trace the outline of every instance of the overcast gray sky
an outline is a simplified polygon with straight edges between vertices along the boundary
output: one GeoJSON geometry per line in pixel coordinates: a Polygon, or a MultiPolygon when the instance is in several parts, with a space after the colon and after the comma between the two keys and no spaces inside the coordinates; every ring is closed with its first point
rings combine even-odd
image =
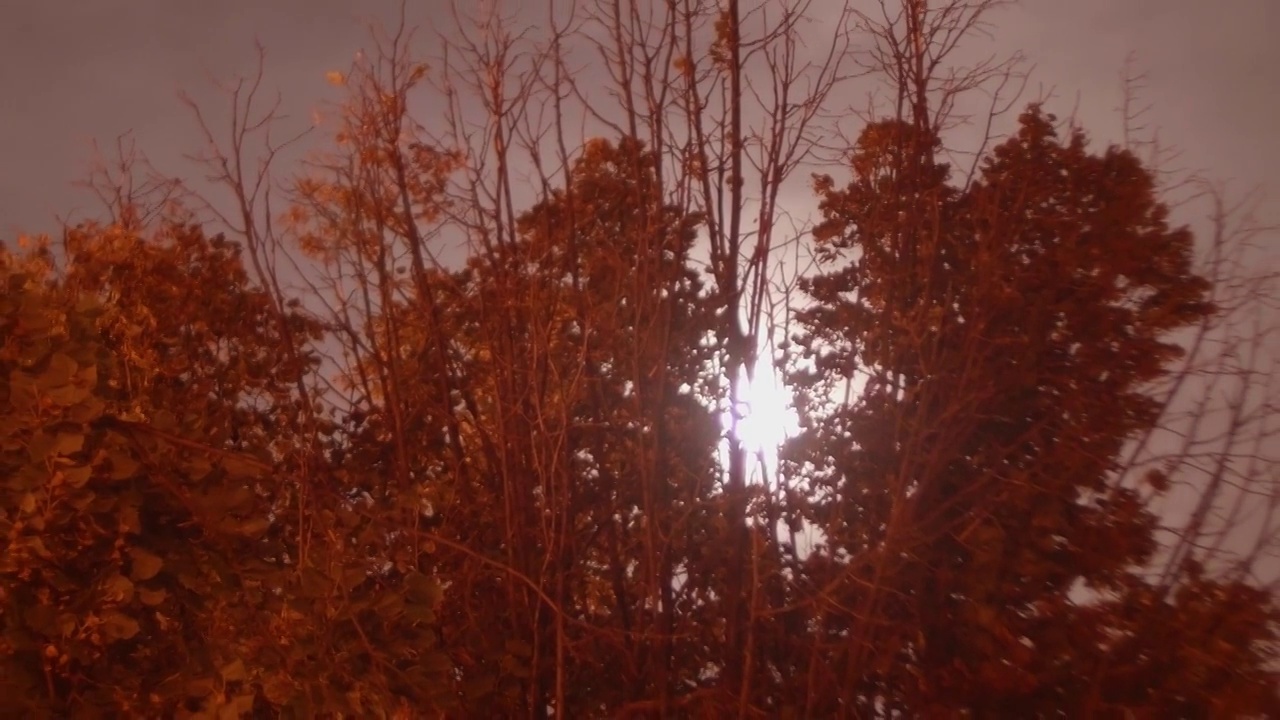
{"type": "MultiPolygon", "coordinates": [[[[199,147],[188,112],[175,97],[180,88],[218,108],[209,81],[253,70],[255,36],[267,46],[270,80],[284,92],[287,108],[302,119],[325,93],[324,71],[343,68],[367,39],[365,19],[393,17],[400,0],[2,0],[0,11],[0,238],[11,238],[16,231],[52,231],[56,214],[92,212],[92,203],[71,183],[84,176],[93,138],[108,141],[129,129],[165,171],[184,174],[179,153],[199,147]]],[[[1162,139],[1184,150],[1181,162],[1242,188],[1263,184],[1271,197],[1266,214],[1280,218],[1280,182],[1273,179],[1280,155],[1275,126],[1280,103],[1280,0],[1028,0],[995,16],[999,42],[1009,49],[1023,49],[1035,66],[1035,85],[1054,88],[1059,99],[1052,109],[1067,115],[1079,99],[1079,116],[1096,139],[1114,139],[1118,130],[1118,72],[1131,51],[1149,76],[1145,98],[1154,105],[1162,139]]],[[[425,21],[447,12],[447,0],[409,0],[414,16],[425,21]]],[[[522,0],[527,9],[539,0],[522,0]]]]}

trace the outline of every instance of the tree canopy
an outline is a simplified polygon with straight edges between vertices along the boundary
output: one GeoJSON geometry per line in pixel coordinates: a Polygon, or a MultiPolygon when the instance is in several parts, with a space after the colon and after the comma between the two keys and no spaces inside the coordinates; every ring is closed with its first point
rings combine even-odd
{"type": "Polygon", "coordinates": [[[874,36],[876,67],[897,94],[896,110],[871,117],[810,186],[818,217],[810,230],[783,239],[786,184],[840,134],[823,127],[846,53],[836,33],[829,63],[800,64],[801,8],[766,22],[734,1],[712,8],[676,3],[649,19],[600,6],[587,45],[614,75],[610,106],[573,81],[561,29],[537,56],[495,21],[480,25],[440,72],[446,109],[435,127],[413,119],[411,102],[436,73],[413,58],[401,33],[333,80],[344,93],[330,147],[289,181],[284,212],[262,192],[280,147],[267,142],[257,178],[244,148],[268,122],[233,92],[234,137],[208,164],[235,206],[113,193],[112,217],[0,252],[0,715],[20,717],[541,717],[545,718],[1276,717],[1280,606],[1258,570],[1275,546],[1270,521],[1220,528],[1230,503],[1270,503],[1269,404],[1248,399],[1256,373],[1236,319],[1263,297],[1221,258],[1231,248],[1175,222],[1161,175],[1130,148],[1097,145],[1035,103],[963,173],[948,146],[946,116],[957,94],[983,85],[999,67],[947,76],[936,65],[993,3],[905,3],[884,23],[851,10],[842,20],[874,36]],[[778,362],[801,426],[772,468],[737,436],[754,376],[778,362]],[[1207,378],[1234,378],[1241,397],[1225,424],[1207,409],[1216,387],[1207,378]],[[596,135],[566,129],[571,97],[596,135]],[[786,276],[780,252],[812,258],[810,269],[786,276]],[[1262,541],[1232,554],[1223,549],[1257,527],[1262,541]],[[1169,506],[1190,499],[1189,521],[1174,521],[1169,506]],[[465,114],[453,83],[475,89],[465,114]],[[772,91],[750,82],[755,69],[769,74],[772,91]]]}

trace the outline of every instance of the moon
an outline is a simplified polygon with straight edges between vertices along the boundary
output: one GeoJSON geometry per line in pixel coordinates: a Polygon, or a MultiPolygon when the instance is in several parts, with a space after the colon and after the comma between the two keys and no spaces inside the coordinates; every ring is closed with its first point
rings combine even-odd
{"type": "MultiPolygon", "coordinates": [[[[748,379],[745,372],[740,375],[742,401],[739,406],[739,419],[736,436],[751,458],[757,458],[763,466],[767,478],[772,478],[777,470],[778,450],[784,442],[798,431],[799,423],[798,417],[793,407],[791,394],[782,382],[776,369],[766,355],[758,360],[753,378],[748,379]]],[[[725,412],[723,419],[727,431],[732,432],[732,418],[725,412]]],[[[755,478],[759,480],[759,465],[755,465],[755,478]]]]}

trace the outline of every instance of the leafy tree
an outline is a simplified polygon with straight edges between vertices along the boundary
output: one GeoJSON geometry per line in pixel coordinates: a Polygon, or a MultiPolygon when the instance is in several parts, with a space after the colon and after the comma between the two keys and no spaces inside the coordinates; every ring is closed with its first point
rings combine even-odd
{"type": "Polygon", "coordinates": [[[23,712],[46,717],[89,708],[147,714],[202,699],[207,708],[251,708],[254,696],[244,684],[243,650],[231,641],[230,627],[253,628],[258,622],[217,589],[225,582],[236,553],[251,545],[265,510],[246,489],[244,471],[197,441],[175,447],[140,428],[176,438],[182,432],[177,414],[135,395],[140,379],[126,371],[131,360],[145,367],[147,358],[123,356],[103,341],[103,326],[124,327],[93,297],[67,291],[41,273],[50,263],[8,257],[5,277],[6,390],[4,455],[6,548],[5,557],[5,698],[26,698],[23,712]],[[172,675],[175,661],[188,669],[186,674],[172,675]]]}
{"type": "MultiPolygon", "coordinates": [[[[1144,491],[1167,487],[1159,478],[1147,489],[1118,481],[1125,444],[1156,422],[1160,405],[1147,391],[1181,350],[1168,336],[1214,312],[1206,297],[1208,283],[1191,270],[1192,235],[1169,226],[1152,177],[1129,152],[1113,148],[1091,155],[1080,131],[1060,142],[1050,117],[1034,107],[1022,116],[1019,132],[992,151],[970,186],[957,189],[936,159],[937,138],[906,123],[885,120],[864,130],[853,158],[854,180],[844,189],[825,176],[818,181],[824,221],[814,233],[824,270],[802,284],[815,303],[798,314],[800,344],[813,369],[795,375],[802,388],[805,432],[790,448],[791,473],[804,474],[817,490],[802,515],[822,530],[825,541],[805,568],[817,586],[836,586],[839,601],[818,616],[830,637],[848,642],[837,654],[846,670],[843,688],[832,696],[920,715],[965,708],[979,714],[1055,715],[1084,695],[1091,672],[1124,634],[1117,621],[1131,594],[1147,593],[1140,575],[1156,549],[1154,517],[1145,504],[1144,491]],[[856,398],[838,401],[836,391],[857,381],[856,398]]],[[[1254,595],[1252,617],[1275,616],[1268,597],[1254,595]]],[[[1197,712],[1208,712],[1216,692],[1202,687],[1197,712]]]]}
{"type": "Polygon", "coordinates": [[[25,715],[50,717],[93,710],[146,715],[235,716],[253,711],[310,717],[316,707],[356,712],[366,707],[395,707],[397,697],[430,697],[445,667],[423,661],[398,670],[386,656],[429,658],[431,615],[439,590],[427,578],[387,564],[384,555],[354,555],[333,532],[356,533],[368,524],[356,507],[273,478],[274,471],[296,467],[298,442],[265,422],[292,406],[287,382],[300,374],[266,321],[267,296],[250,288],[233,247],[192,227],[168,228],[149,240],[120,227],[76,229],[69,241],[71,259],[65,277],[51,276],[52,254],[5,258],[5,437],[3,451],[5,494],[4,698],[25,715]]]}
{"type": "MultiPolygon", "coordinates": [[[[715,612],[707,609],[706,564],[715,565],[714,481],[718,424],[703,400],[709,317],[703,310],[702,285],[688,263],[699,219],[663,202],[653,154],[635,140],[589,142],[569,174],[567,187],[555,190],[518,218],[512,240],[479,252],[459,271],[429,270],[409,285],[380,270],[367,278],[366,292],[384,299],[361,310],[371,317],[349,351],[356,359],[347,382],[365,389],[353,413],[344,465],[350,479],[395,475],[391,443],[405,448],[407,488],[359,484],[386,513],[413,504],[405,525],[429,527],[437,551],[429,561],[433,573],[447,580],[441,634],[458,670],[456,692],[469,711],[495,715],[522,714],[560,698],[570,714],[599,712],[675,692],[680,678],[695,677],[708,657],[715,612]],[[431,304],[432,326],[412,321],[415,311],[431,304]],[[448,336],[441,353],[435,332],[448,336]]],[[[366,257],[374,267],[402,236],[378,249],[331,245],[352,258],[366,257]]]]}
{"type": "Polygon", "coordinates": [[[495,397],[517,398],[524,387],[541,426],[525,429],[536,443],[557,436],[559,462],[529,470],[542,481],[542,498],[556,497],[566,536],[559,548],[547,548],[566,574],[562,609],[588,629],[571,628],[568,638],[575,650],[566,670],[571,716],[595,707],[620,708],[629,702],[668,697],[716,656],[706,627],[717,620],[714,603],[708,607],[710,570],[724,560],[713,551],[726,528],[715,525],[714,452],[720,428],[703,400],[710,352],[704,340],[711,327],[701,282],[688,264],[700,218],[663,202],[656,156],[632,138],[589,141],[574,164],[566,188],[554,191],[519,219],[520,236],[510,253],[510,265],[525,269],[509,275],[502,254],[493,270],[481,259],[476,270],[483,315],[508,338],[520,338],[506,349],[492,351],[494,376],[513,365],[520,374],[496,388],[495,397]],[[502,322],[492,312],[504,306],[502,322]],[[520,369],[520,356],[532,360],[520,369]]]}

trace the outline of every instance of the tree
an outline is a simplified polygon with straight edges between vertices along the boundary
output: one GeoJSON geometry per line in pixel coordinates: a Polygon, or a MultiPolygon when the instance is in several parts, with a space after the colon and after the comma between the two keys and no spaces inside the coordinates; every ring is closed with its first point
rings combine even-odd
{"type": "MultiPolygon", "coordinates": [[[[418,574],[388,572],[377,545],[370,555],[353,555],[340,539],[367,526],[357,508],[274,477],[272,472],[297,466],[297,442],[270,422],[297,405],[288,385],[301,371],[274,335],[265,294],[250,287],[233,247],[186,224],[145,235],[121,226],[76,228],[68,238],[69,269],[53,276],[54,255],[41,247],[28,257],[4,257],[5,391],[3,456],[5,525],[3,654],[6,709],[44,718],[90,711],[197,716],[275,712],[310,715],[315,706],[351,711],[395,705],[394,697],[427,697],[444,684],[421,661],[401,673],[380,655],[430,657],[430,637],[421,631],[438,599],[438,588],[418,574]],[[346,532],[335,542],[313,541],[308,514],[346,532]]],[[[303,334],[310,322],[293,315],[303,334]]]]}
{"type": "MultiPolygon", "coordinates": [[[[84,707],[148,713],[182,706],[188,697],[214,709],[224,705],[244,711],[253,705],[241,658],[247,653],[218,628],[258,626],[247,604],[218,602],[216,592],[236,564],[235,554],[255,545],[268,509],[245,484],[256,461],[222,449],[225,435],[212,428],[209,440],[180,442],[193,424],[205,422],[204,409],[216,424],[227,396],[187,395],[183,406],[156,405],[175,387],[154,350],[179,339],[177,333],[157,333],[156,313],[126,317],[96,295],[49,277],[52,256],[46,250],[28,258],[5,257],[7,347],[4,377],[7,383],[5,459],[7,525],[5,622],[7,698],[26,698],[26,713],[49,717],[84,707]],[[185,676],[171,676],[175,659],[189,669],[185,676]]],[[[109,229],[94,238],[104,245],[129,245],[133,236],[109,229]]],[[[202,375],[198,355],[192,364],[171,373],[172,380],[202,375]]],[[[95,261],[80,254],[81,270],[95,261]]],[[[76,238],[89,244],[90,230],[76,238]]]]}
{"type": "MultiPolygon", "coordinates": [[[[442,607],[442,637],[454,656],[458,696],[475,712],[506,715],[550,704],[572,714],[596,712],[675,693],[680,679],[696,675],[709,653],[710,636],[693,618],[710,619],[702,560],[716,544],[714,476],[718,424],[704,403],[707,319],[701,282],[688,263],[699,219],[662,200],[653,154],[632,138],[590,141],[573,164],[566,188],[555,189],[517,218],[511,238],[478,251],[460,271],[434,268],[406,284],[389,268],[362,276],[361,293],[380,300],[361,309],[363,328],[335,318],[350,340],[348,383],[359,390],[344,467],[376,506],[393,513],[411,497],[414,515],[401,521],[415,526],[419,507],[429,508],[427,523],[438,550],[428,563],[451,587],[442,607]],[[385,449],[388,436],[410,470],[401,487],[360,482],[357,478],[396,475],[385,449]],[[432,324],[415,323],[412,315],[430,303],[432,324]],[[422,382],[445,372],[445,383],[422,382]],[[433,332],[448,337],[440,350],[433,332]]],[[[336,277],[348,260],[382,268],[396,243],[415,243],[405,215],[389,208],[397,234],[363,246],[342,241],[338,227],[314,221],[308,243],[334,251],[322,257],[336,277]]],[[[308,179],[308,192],[376,208],[373,189],[350,182],[364,173],[343,171],[326,183],[308,179]]],[[[306,215],[354,219],[314,200],[306,215]]]]}
{"type": "Polygon", "coordinates": [[[558,602],[575,622],[567,637],[572,650],[564,683],[572,689],[564,712],[573,715],[657,698],[660,709],[719,651],[706,627],[718,616],[709,585],[725,526],[713,523],[719,502],[714,487],[717,421],[705,404],[706,334],[712,330],[702,283],[688,264],[700,218],[663,201],[656,169],[658,158],[634,138],[622,138],[616,145],[603,140],[590,140],[573,166],[568,187],[553,192],[519,219],[520,235],[510,254],[510,265],[489,270],[484,259],[477,263],[477,282],[488,325],[501,332],[485,343],[492,348],[501,336],[522,338],[507,349],[490,351],[495,376],[526,365],[513,383],[496,386],[495,397],[519,398],[522,386],[537,394],[526,402],[540,425],[527,430],[535,444],[556,437],[558,460],[530,473],[543,481],[541,498],[554,499],[564,535],[555,551],[566,580],[558,602]]]}
{"type": "MultiPolygon", "coordinates": [[[[1170,228],[1152,177],[1129,152],[1114,148],[1090,155],[1081,131],[1059,142],[1050,116],[1033,107],[1022,116],[1019,132],[993,150],[975,181],[961,190],[948,184],[949,170],[933,159],[938,140],[905,123],[889,120],[866,128],[853,155],[854,181],[841,190],[826,176],[817,182],[825,222],[814,231],[823,271],[802,283],[814,304],[796,315],[802,329],[796,339],[813,368],[802,373],[805,432],[790,449],[791,468],[818,485],[804,516],[823,530],[824,546],[807,562],[814,586],[839,588],[818,619],[843,642],[844,687],[834,695],[917,714],[967,708],[978,714],[1015,711],[1019,716],[1053,716],[1086,695],[1091,671],[1124,635],[1123,608],[1152,590],[1141,577],[1156,551],[1156,520],[1145,504],[1144,492],[1168,487],[1159,475],[1145,488],[1122,482],[1125,445],[1156,422],[1161,405],[1148,389],[1182,351],[1169,335],[1215,312],[1207,300],[1208,282],[1192,271],[1192,236],[1185,228],[1170,228]],[[861,375],[855,399],[834,399],[840,385],[853,383],[861,375]]],[[[1249,617],[1277,617],[1269,597],[1219,590],[1252,605],[1249,617]]],[[[1201,687],[1191,706],[1206,713],[1226,686],[1201,687]]],[[[1142,693],[1106,707],[1149,710],[1142,693]]],[[[1268,631],[1243,643],[1261,651],[1268,631]]]]}

